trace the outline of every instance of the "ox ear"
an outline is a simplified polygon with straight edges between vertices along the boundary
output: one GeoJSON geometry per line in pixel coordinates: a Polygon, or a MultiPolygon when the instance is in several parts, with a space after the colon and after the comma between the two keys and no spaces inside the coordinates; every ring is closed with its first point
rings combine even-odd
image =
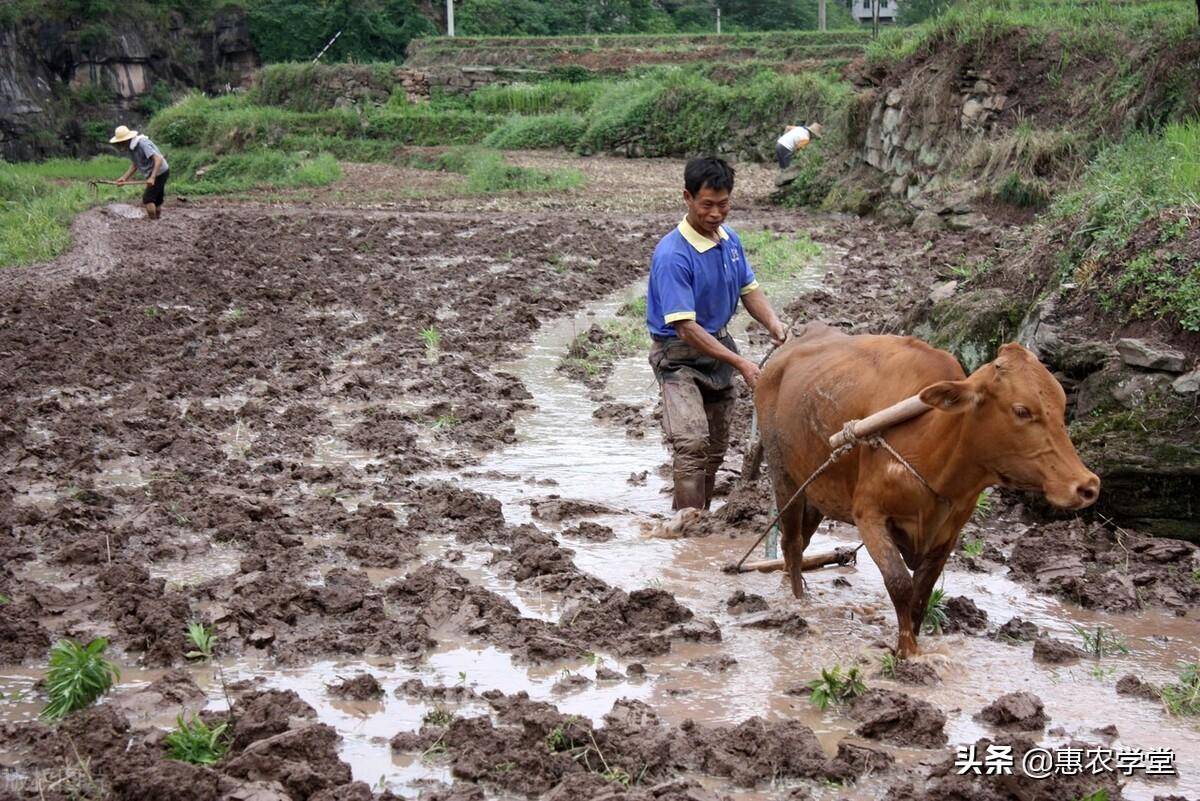
{"type": "Polygon", "coordinates": [[[978,394],[965,379],[961,381],[944,381],[931,385],[923,390],[919,396],[921,401],[934,408],[947,413],[963,413],[974,407],[979,399],[978,394]]]}

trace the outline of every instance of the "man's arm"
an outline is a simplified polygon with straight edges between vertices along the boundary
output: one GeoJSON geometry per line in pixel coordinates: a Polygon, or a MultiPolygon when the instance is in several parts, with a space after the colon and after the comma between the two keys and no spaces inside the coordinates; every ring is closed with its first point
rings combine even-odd
{"type": "Polygon", "coordinates": [[[163,160],[162,156],[158,154],[154,154],[152,167],[147,182],[148,185],[153,185],[158,174],[163,160]]]}
{"type": "Polygon", "coordinates": [[[753,388],[758,378],[760,371],[756,364],[725,347],[722,343],[706,331],[703,327],[693,320],[680,320],[674,323],[676,334],[686,343],[705,355],[729,364],[739,371],[749,386],[753,388]]]}
{"type": "Polygon", "coordinates": [[[758,287],[744,294],[741,299],[750,315],[767,329],[775,345],[782,345],[787,337],[787,329],[778,318],[764,292],[758,287]]]}
{"type": "Polygon", "coordinates": [[[135,171],[135,167],[132,163],[127,170],[121,177],[117,179],[117,183],[120,184],[125,182],[132,176],[135,171]]]}

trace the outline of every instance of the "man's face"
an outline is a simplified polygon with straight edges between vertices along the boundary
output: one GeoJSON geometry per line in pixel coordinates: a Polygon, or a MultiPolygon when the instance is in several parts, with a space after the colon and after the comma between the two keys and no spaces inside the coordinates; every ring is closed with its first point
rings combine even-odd
{"type": "Polygon", "coordinates": [[[724,221],[729,211],[730,205],[730,191],[722,189],[718,190],[703,186],[695,196],[684,189],[684,199],[688,209],[688,215],[690,223],[701,233],[707,235],[713,235],[724,221]]]}

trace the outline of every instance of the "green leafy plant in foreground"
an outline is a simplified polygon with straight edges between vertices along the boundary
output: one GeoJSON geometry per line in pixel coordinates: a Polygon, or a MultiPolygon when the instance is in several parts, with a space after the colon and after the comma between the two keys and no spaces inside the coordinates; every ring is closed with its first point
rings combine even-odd
{"type": "Polygon", "coordinates": [[[198,765],[210,765],[216,763],[225,755],[229,746],[226,735],[228,723],[223,723],[211,728],[198,716],[193,716],[187,721],[181,713],[177,718],[178,729],[166,735],[164,740],[168,748],[168,758],[198,765]]]}
{"type": "Polygon", "coordinates": [[[1167,710],[1173,715],[1180,716],[1193,716],[1200,715],[1200,663],[1193,662],[1181,664],[1182,671],[1179,678],[1179,682],[1164,686],[1160,692],[1161,697],[1167,710]]]}
{"type": "Polygon", "coordinates": [[[897,665],[899,660],[895,654],[891,653],[885,653],[881,658],[880,674],[886,678],[895,678],[897,665]]]}
{"type": "Polygon", "coordinates": [[[823,711],[831,704],[842,704],[864,693],[867,689],[858,668],[851,668],[844,673],[840,665],[836,665],[832,668],[822,669],[820,678],[810,681],[808,686],[812,691],[809,699],[823,711]]]}
{"type": "Polygon", "coordinates": [[[51,649],[46,684],[49,701],[40,714],[46,720],[58,720],[71,712],[88,706],[108,691],[119,678],[117,666],[103,657],[109,642],[104,638],[96,638],[84,646],[71,639],[60,640],[51,649]]]}
{"type": "Polygon", "coordinates": [[[202,659],[206,661],[211,661],[216,642],[216,637],[211,627],[197,621],[187,623],[187,636],[189,641],[195,649],[186,653],[185,656],[190,659],[202,659]]]}
{"type": "Polygon", "coordinates": [[[922,630],[928,634],[936,634],[940,635],[948,623],[948,615],[946,609],[944,590],[936,587],[932,592],[927,603],[922,624],[922,630]]]}
{"type": "Polygon", "coordinates": [[[978,557],[983,554],[984,546],[984,541],[981,539],[973,539],[969,540],[964,540],[962,544],[962,550],[968,557],[978,557]]]}

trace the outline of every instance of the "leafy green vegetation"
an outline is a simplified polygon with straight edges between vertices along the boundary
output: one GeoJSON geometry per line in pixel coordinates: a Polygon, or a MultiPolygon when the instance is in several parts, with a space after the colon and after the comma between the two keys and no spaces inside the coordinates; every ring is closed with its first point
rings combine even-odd
{"type": "Polygon", "coordinates": [[[431,726],[444,727],[449,726],[455,716],[443,706],[437,705],[428,711],[423,717],[423,723],[431,726]]]}
{"type": "Polygon", "coordinates": [[[557,114],[534,116],[512,116],[504,123],[481,141],[484,146],[505,149],[534,149],[573,148],[584,132],[586,125],[582,117],[574,114],[557,114]]]}
{"type": "Polygon", "coordinates": [[[119,678],[119,672],[116,666],[104,657],[109,642],[103,638],[96,638],[84,646],[71,639],[60,640],[52,646],[45,683],[49,701],[40,714],[46,720],[58,720],[72,712],[90,705],[109,690],[119,678]]]}
{"type": "Polygon", "coordinates": [[[197,621],[187,623],[187,636],[194,649],[185,654],[186,658],[193,659],[201,659],[211,662],[216,642],[216,637],[211,627],[197,621]]]}
{"type": "Polygon", "coordinates": [[[1181,671],[1178,682],[1164,686],[1160,692],[1163,702],[1170,714],[1178,716],[1195,716],[1200,715],[1200,664],[1193,662],[1180,665],[1181,671]]]}
{"type": "Polygon", "coordinates": [[[946,606],[945,594],[943,588],[935,588],[931,593],[925,609],[922,624],[922,629],[925,633],[940,635],[949,621],[946,606]]]}
{"type": "Polygon", "coordinates": [[[886,678],[895,678],[897,668],[899,661],[898,657],[892,653],[884,653],[881,658],[880,674],[886,678]]]}
{"type": "Polygon", "coordinates": [[[793,235],[781,234],[763,230],[745,232],[740,237],[757,279],[764,283],[773,283],[793,278],[811,266],[823,253],[821,246],[813,242],[808,234],[793,235]]]}
{"type": "Polygon", "coordinates": [[[590,109],[605,87],[601,82],[587,82],[581,83],[557,80],[534,83],[496,84],[482,87],[470,95],[469,101],[472,108],[483,113],[528,115],[559,114],[566,112],[584,113],[590,109]]]}
{"type": "Polygon", "coordinates": [[[167,734],[164,739],[168,752],[168,758],[198,765],[210,765],[219,761],[229,749],[229,739],[227,735],[228,723],[223,722],[214,727],[209,727],[199,715],[193,715],[187,721],[182,713],[177,718],[177,729],[167,734]]]}
{"type": "Polygon", "coordinates": [[[807,685],[811,689],[810,700],[822,710],[827,709],[830,704],[841,705],[866,692],[866,686],[857,667],[853,667],[843,673],[841,665],[836,665],[832,668],[822,669],[820,678],[812,680],[807,685]]]}
{"type": "Polygon", "coordinates": [[[968,556],[974,558],[981,556],[984,550],[985,542],[981,539],[972,539],[968,540],[964,539],[961,546],[963,553],[968,556]]]}
{"type": "Polygon", "coordinates": [[[1135,133],[1101,152],[1084,174],[1078,188],[1058,197],[1052,207],[1053,215],[1074,225],[1068,258],[1080,286],[1094,285],[1104,306],[1133,318],[1169,318],[1185,330],[1200,331],[1200,273],[1185,246],[1193,235],[1194,221],[1200,210],[1200,120],[1168,125],[1161,133],[1135,133]],[[1161,226],[1153,241],[1133,241],[1145,224],[1155,224],[1161,217],[1161,226]]]}
{"type": "Polygon", "coordinates": [[[1083,646],[1083,650],[1096,659],[1100,659],[1116,654],[1128,654],[1130,650],[1124,636],[1116,631],[1099,625],[1092,629],[1086,629],[1077,625],[1072,628],[1080,636],[1083,646]]]}
{"type": "Polygon", "coordinates": [[[433,21],[420,13],[414,0],[343,0],[339,2],[314,2],[302,0],[245,0],[248,26],[257,51],[264,62],[295,61],[311,61],[337,32],[342,33],[321,58],[328,61],[364,61],[403,60],[409,42],[415,37],[437,33],[433,21]]]}

